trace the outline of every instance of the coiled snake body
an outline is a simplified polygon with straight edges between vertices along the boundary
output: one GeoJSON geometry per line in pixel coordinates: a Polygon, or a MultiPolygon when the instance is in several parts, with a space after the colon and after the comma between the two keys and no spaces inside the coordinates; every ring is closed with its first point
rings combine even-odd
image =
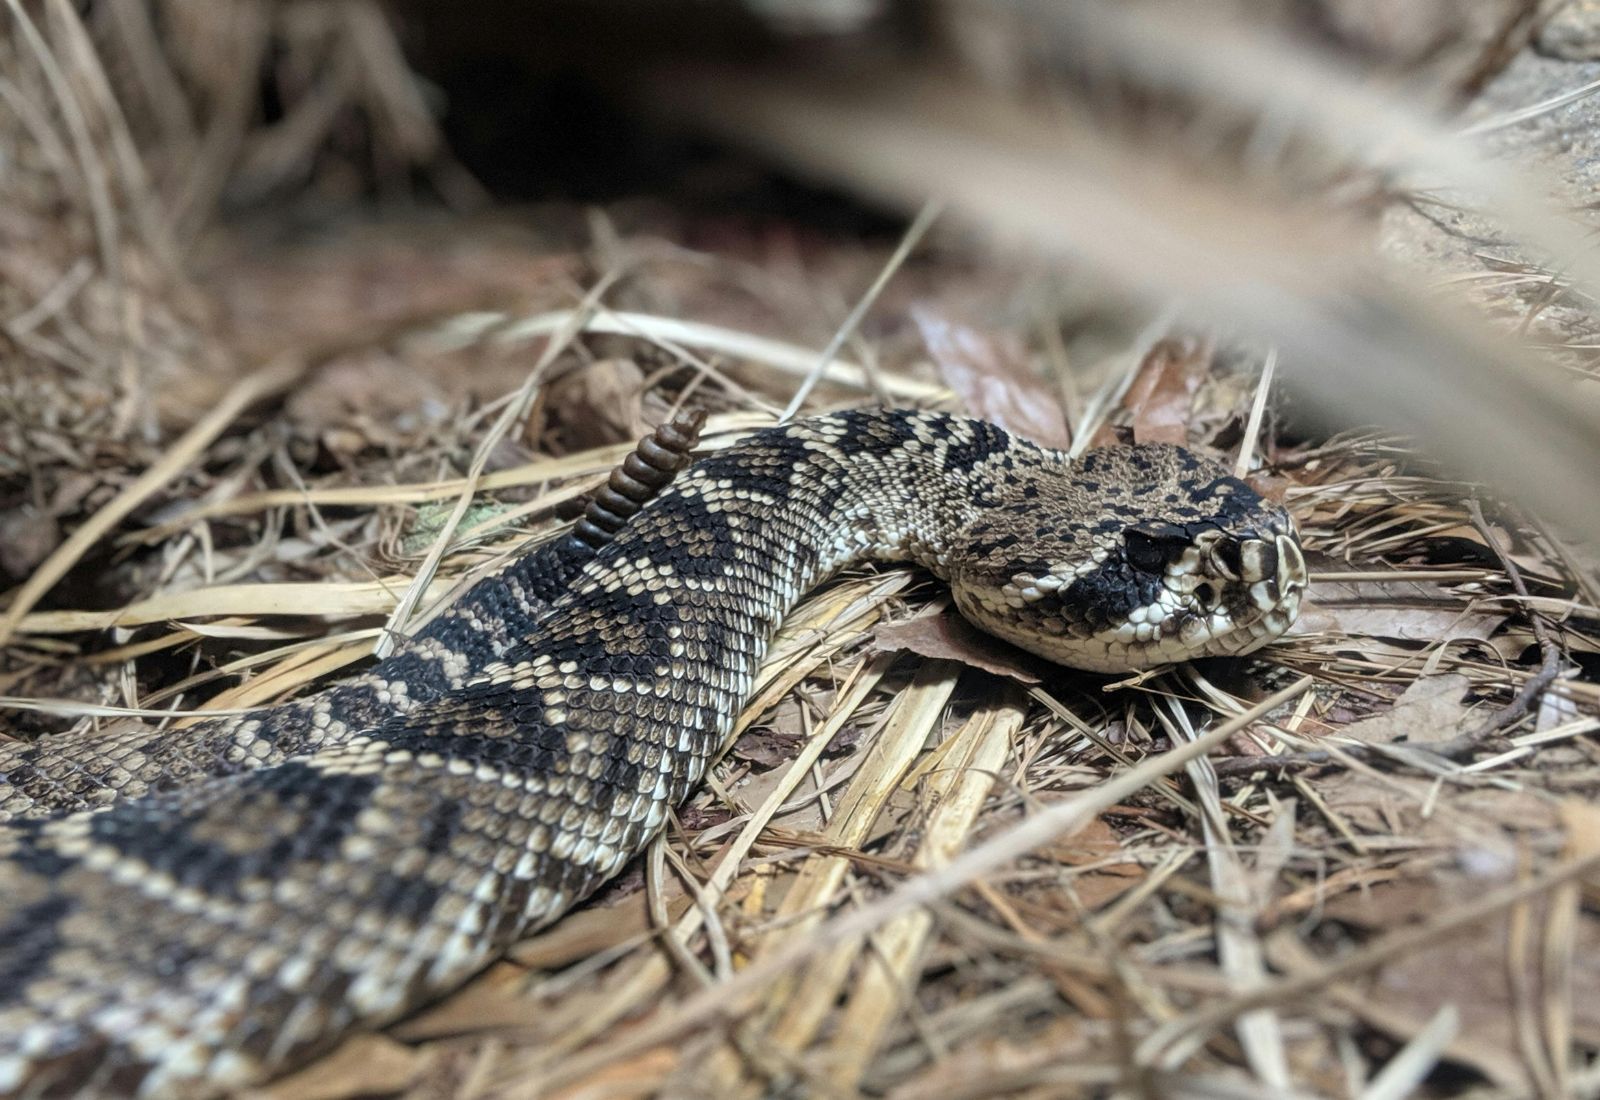
{"type": "Polygon", "coordinates": [[[926,412],[850,412],[773,428],[699,461],[637,510],[547,544],[478,586],[402,650],[359,679],[293,704],[156,735],[143,730],[0,747],[0,898],[0,1095],[111,1094],[206,1095],[262,1079],[324,1048],[353,1027],[378,1025],[457,985],[519,936],[556,919],[634,856],[697,782],[734,723],[771,637],[795,600],[842,566],[865,560],[916,561],[950,583],[959,608],[981,627],[1062,663],[1105,672],[1254,649],[1282,633],[1296,615],[1306,573],[1287,514],[1211,464],[1168,445],[1107,449],[1072,460],[981,422],[926,412]]]}

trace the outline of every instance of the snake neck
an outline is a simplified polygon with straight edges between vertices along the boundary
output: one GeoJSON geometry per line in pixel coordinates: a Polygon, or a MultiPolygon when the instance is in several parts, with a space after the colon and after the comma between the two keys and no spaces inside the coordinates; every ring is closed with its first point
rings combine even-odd
{"type": "Polygon", "coordinates": [[[708,548],[716,540],[716,557],[735,566],[741,560],[781,563],[789,603],[843,568],[864,562],[913,562],[948,580],[948,555],[981,510],[995,506],[994,464],[1028,463],[1040,452],[987,422],[934,413],[902,410],[868,410],[841,413],[760,432],[734,447],[702,460],[668,493],[663,505],[688,511],[708,548]]]}

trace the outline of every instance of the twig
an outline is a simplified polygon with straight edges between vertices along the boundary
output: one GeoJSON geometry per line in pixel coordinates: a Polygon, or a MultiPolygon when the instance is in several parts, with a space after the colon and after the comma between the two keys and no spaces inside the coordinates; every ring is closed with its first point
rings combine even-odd
{"type": "Polygon", "coordinates": [[[306,371],[304,359],[284,358],[251,373],[230,389],[209,413],[175,441],[164,456],[123,489],[52,552],[17,591],[5,613],[0,616],[0,646],[8,640],[29,610],[69,571],[96,542],[139,505],[183,471],[242,412],[257,401],[283,391],[306,371]]]}
{"type": "MultiPolygon", "coordinates": [[[[780,418],[783,423],[790,420],[800,409],[816,384],[832,364],[847,339],[854,334],[866,314],[889,281],[905,262],[942,210],[942,203],[930,201],[924,204],[898,246],[872,284],[853,309],[803,380],[780,418]]],[[[868,382],[876,392],[878,387],[869,363],[866,376],[868,382]]]]}
{"type": "Polygon", "coordinates": [[[1526,715],[1539,697],[1561,673],[1562,653],[1559,642],[1542,615],[1532,609],[1530,595],[1517,567],[1507,551],[1503,551],[1485,519],[1478,501],[1472,498],[1466,502],[1473,525],[1498,557],[1517,596],[1523,605],[1541,652],[1541,667],[1536,674],[1528,678],[1511,701],[1477,729],[1438,744],[1426,746],[1427,750],[1449,759],[1459,759],[1467,756],[1526,715]]]}
{"type": "MultiPolygon", "coordinates": [[[[1559,677],[1562,665],[1561,645],[1543,616],[1532,610],[1530,593],[1509,553],[1502,549],[1484,517],[1478,500],[1467,500],[1470,519],[1491,550],[1495,552],[1516,595],[1526,611],[1541,652],[1541,667],[1527,679],[1512,700],[1476,729],[1439,743],[1408,745],[1415,752],[1449,760],[1461,760],[1493,742],[1498,734],[1524,717],[1541,694],[1559,677]]],[[[1218,777],[1266,771],[1290,771],[1342,762],[1330,751],[1321,749],[1263,757],[1241,757],[1212,761],[1218,777]]],[[[1370,762],[1376,758],[1397,759],[1393,746],[1372,747],[1342,744],[1340,755],[1370,762]]]]}
{"type": "Polygon", "coordinates": [[[1454,907],[1425,922],[1383,935],[1320,969],[1290,977],[1207,1006],[1163,1024],[1140,1044],[1140,1064],[1154,1068],[1170,1068],[1179,1065],[1199,1041],[1244,1013],[1263,1006],[1285,1003],[1321,992],[1333,983],[1373,970],[1389,960],[1437,943],[1442,939],[1495,916],[1514,905],[1568,882],[1588,878],[1600,867],[1600,855],[1591,854],[1557,864],[1540,877],[1510,884],[1454,907]]]}
{"type": "MultiPolygon", "coordinates": [[[[1265,771],[1295,771],[1335,763],[1333,755],[1326,750],[1309,750],[1301,752],[1255,756],[1241,756],[1213,760],[1212,766],[1219,778],[1250,774],[1265,771]]],[[[1354,746],[1346,746],[1348,751],[1354,746]]]]}

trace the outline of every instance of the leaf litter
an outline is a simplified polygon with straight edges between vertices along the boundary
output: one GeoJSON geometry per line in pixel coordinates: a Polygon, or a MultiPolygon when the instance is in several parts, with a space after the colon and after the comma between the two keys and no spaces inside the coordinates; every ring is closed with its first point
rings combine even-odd
{"type": "MultiPolygon", "coordinates": [[[[1600,1052],[1595,871],[1600,853],[1594,662],[1563,662],[1535,708],[1492,736],[1475,764],[1425,755],[1505,706],[1541,669],[1537,616],[1569,656],[1600,652],[1600,612],[1564,552],[1539,526],[1508,513],[1484,531],[1464,502],[1475,488],[1435,475],[1396,438],[1355,432],[1322,443],[1275,435],[1270,421],[1254,474],[1296,512],[1316,575],[1300,629],[1253,659],[1112,682],[1040,667],[972,636],[912,572],[856,572],[814,594],[784,627],[740,727],[756,726],[668,827],[664,848],[562,923],[528,938],[458,993],[261,1091],[264,1097],[884,1094],[890,1096],[1087,1095],[1192,1082],[1335,1096],[1417,1056],[1423,1095],[1451,1095],[1462,1075],[1505,1094],[1559,1094],[1600,1052]],[[1215,728],[1295,682],[1307,685],[1172,776],[1155,776],[1066,833],[848,936],[829,931],[891,891],[1215,728]],[[694,998],[765,966],[766,983],[706,1012],[694,998]]],[[[208,281],[235,289],[224,337],[197,290],[171,266],[128,267],[120,292],[150,306],[153,330],[135,383],[97,351],[118,329],[69,263],[11,254],[4,287],[31,316],[12,334],[40,370],[5,376],[10,407],[29,411],[30,501],[0,532],[8,592],[0,686],[24,703],[72,698],[189,711],[264,704],[310,690],[366,659],[431,547],[443,546],[424,605],[564,522],[561,509],[597,483],[643,427],[688,401],[709,409],[708,449],[772,420],[827,341],[816,302],[854,297],[884,264],[885,249],[833,244],[816,262],[828,285],[737,240],[725,253],[654,249],[670,231],[616,230],[605,249],[576,240],[511,249],[490,229],[454,234],[446,266],[425,231],[326,248],[223,250],[208,281]],[[616,248],[628,253],[628,292],[602,304],[550,363],[550,383],[473,472],[476,448],[584,293],[615,274],[616,248]],[[280,362],[229,390],[215,362],[270,347],[280,362]],[[442,520],[470,486],[473,510],[442,520]],[[397,287],[430,289],[396,308],[397,287]]],[[[988,316],[984,278],[914,258],[907,276],[944,294],[875,307],[900,323],[848,348],[808,407],[861,404],[872,394],[991,416],[1036,439],[1064,445],[1081,350],[1061,332],[959,319],[988,316]]],[[[1254,400],[1255,377],[1206,337],[1163,331],[1148,346],[1126,335],[1133,372],[1120,398],[1089,424],[1099,439],[1181,440],[1227,458],[1254,400]]],[[[153,197],[127,178],[117,215],[138,226],[153,197]]]]}

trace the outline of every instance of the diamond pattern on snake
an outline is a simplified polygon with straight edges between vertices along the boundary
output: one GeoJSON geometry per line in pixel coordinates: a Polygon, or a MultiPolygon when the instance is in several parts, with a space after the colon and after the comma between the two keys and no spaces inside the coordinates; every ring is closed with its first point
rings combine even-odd
{"type": "Polygon", "coordinates": [[[1120,446],[1069,458],[984,422],[924,411],[843,412],[765,429],[680,471],[699,421],[670,424],[646,441],[572,529],[480,583],[405,646],[359,678],[281,707],[158,733],[138,729],[0,748],[0,1095],[209,1096],[268,1078],[325,1050],[350,1031],[379,1026],[456,987],[520,937],[557,920],[636,855],[701,778],[735,723],[772,636],[796,600],[843,567],[867,561],[918,563],[949,585],[959,610],[982,629],[1068,667],[1118,673],[1206,655],[1248,653],[1282,634],[1296,617],[1307,576],[1291,517],[1212,463],[1171,445],[1120,446]]]}

